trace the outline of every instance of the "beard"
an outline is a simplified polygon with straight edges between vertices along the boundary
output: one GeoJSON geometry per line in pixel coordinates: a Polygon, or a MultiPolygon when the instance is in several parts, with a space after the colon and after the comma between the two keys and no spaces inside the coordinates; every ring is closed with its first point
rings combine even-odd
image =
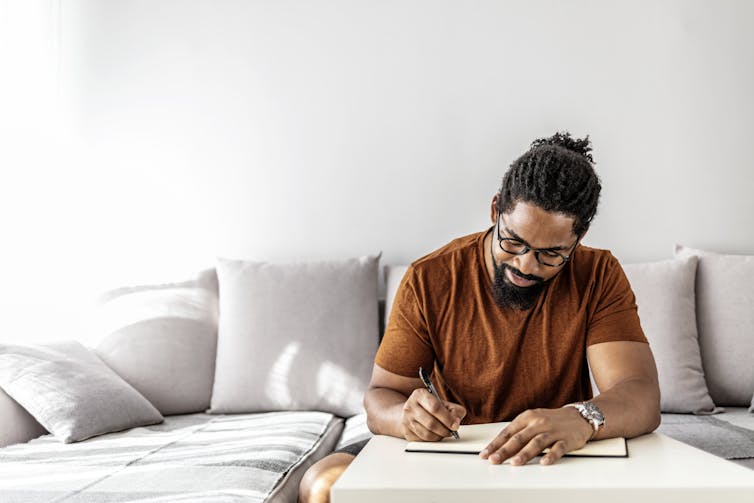
{"type": "Polygon", "coordinates": [[[531,308],[535,303],[545,287],[546,283],[544,279],[537,276],[524,274],[520,271],[506,264],[498,264],[493,260],[494,275],[493,288],[493,296],[496,304],[500,307],[508,307],[520,310],[525,310],[531,308]],[[537,283],[528,287],[520,287],[510,282],[505,273],[506,269],[510,269],[511,273],[523,278],[530,280],[537,281],[537,283]]]}

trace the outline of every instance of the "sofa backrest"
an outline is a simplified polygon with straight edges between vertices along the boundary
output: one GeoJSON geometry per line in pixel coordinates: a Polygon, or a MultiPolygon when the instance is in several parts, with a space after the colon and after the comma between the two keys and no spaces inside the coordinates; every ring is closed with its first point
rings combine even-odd
{"type": "MultiPolygon", "coordinates": [[[[112,330],[104,333],[97,352],[112,368],[157,406],[165,414],[200,412],[208,406],[213,377],[217,331],[217,305],[218,285],[214,269],[209,269],[184,282],[171,284],[122,288],[108,293],[103,298],[103,302],[110,305],[110,314],[121,313],[110,320],[112,330]],[[121,310],[129,304],[155,316],[147,316],[140,322],[121,310]],[[190,393],[179,391],[187,379],[195,382],[190,393]],[[186,327],[196,332],[197,336],[186,338],[186,327]]],[[[705,365],[712,361],[719,368],[724,361],[730,369],[752,369],[749,359],[754,352],[751,299],[754,295],[748,295],[735,304],[741,312],[738,319],[731,319],[728,310],[721,326],[731,329],[742,348],[716,343],[717,334],[709,330],[702,335],[701,355],[705,365]]],[[[47,432],[24,409],[0,389],[0,447],[34,438],[47,432]]],[[[384,267],[386,298],[380,302],[381,320],[381,335],[389,317],[398,287],[407,270],[408,265],[389,265],[384,267]]],[[[732,395],[719,392],[712,395],[717,405],[746,406],[754,390],[754,374],[737,383],[738,396],[721,404],[718,398],[732,395]]],[[[704,299],[705,326],[715,327],[713,302],[729,303],[727,298],[707,295],[699,290],[707,283],[696,278],[696,303],[704,299]]],[[[715,371],[706,375],[710,390],[726,390],[728,376],[715,371]]],[[[656,284],[654,295],[675,295],[663,284],[656,284]]],[[[730,270],[731,277],[722,281],[736,281],[735,275],[740,273],[740,267],[730,270]]],[[[640,305],[652,296],[641,292],[637,301],[640,305]]],[[[647,325],[646,315],[641,321],[647,325]]]]}

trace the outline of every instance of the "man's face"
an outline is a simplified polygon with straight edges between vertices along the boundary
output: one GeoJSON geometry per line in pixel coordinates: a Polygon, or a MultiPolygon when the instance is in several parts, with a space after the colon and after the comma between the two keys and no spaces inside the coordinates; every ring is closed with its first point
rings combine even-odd
{"type": "Polygon", "coordinates": [[[561,271],[565,263],[561,256],[566,257],[572,253],[579,238],[573,232],[574,218],[560,213],[549,212],[531,203],[520,202],[507,214],[498,215],[496,209],[497,198],[493,198],[492,219],[494,227],[492,233],[491,250],[494,273],[493,284],[493,293],[496,303],[502,307],[512,307],[518,309],[528,309],[534,304],[549,280],[561,271]],[[516,255],[527,248],[531,248],[527,253],[516,255]]]}

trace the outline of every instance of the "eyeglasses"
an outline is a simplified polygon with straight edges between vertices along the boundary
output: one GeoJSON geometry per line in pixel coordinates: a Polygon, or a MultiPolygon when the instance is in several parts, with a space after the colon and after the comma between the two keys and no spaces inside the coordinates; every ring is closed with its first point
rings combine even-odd
{"type": "MultiPolygon", "coordinates": [[[[562,254],[555,250],[551,249],[534,249],[529,244],[522,240],[517,238],[500,236],[500,223],[502,216],[498,211],[498,218],[496,223],[497,237],[501,249],[508,254],[517,255],[524,255],[532,250],[537,261],[544,266],[553,267],[560,267],[570,260],[572,256],[562,254]]],[[[571,248],[571,254],[578,243],[578,238],[571,248]]]]}

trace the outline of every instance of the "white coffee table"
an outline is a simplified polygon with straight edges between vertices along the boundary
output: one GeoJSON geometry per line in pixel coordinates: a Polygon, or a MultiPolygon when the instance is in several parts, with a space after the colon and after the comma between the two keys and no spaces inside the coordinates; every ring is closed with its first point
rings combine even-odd
{"type": "Polygon", "coordinates": [[[332,503],[420,503],[425,502],[444,503],[520,501],[530,503],[596,502],[615,503],[647,503],[657,501],[664,503],[754,502],[754,471],[674,440],[661,434],[654,433],[628,441],[629,458],[564,458],[550,466],[539,465],[537,458],[525,466],[493,465],[475,455],[461,454],[404,453],[405,440],[385,436],[375,436],[333,486],[331,494],[332,503]]]}

